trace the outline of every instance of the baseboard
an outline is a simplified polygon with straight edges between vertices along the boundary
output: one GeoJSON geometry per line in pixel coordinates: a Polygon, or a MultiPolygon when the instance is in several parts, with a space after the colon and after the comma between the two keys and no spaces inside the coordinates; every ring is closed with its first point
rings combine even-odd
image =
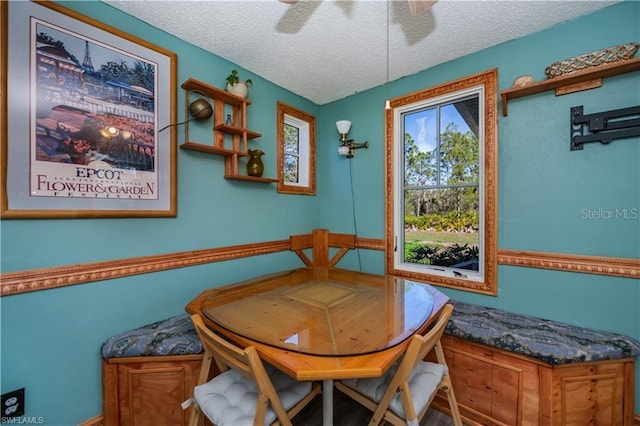
{"type": "Polygon", "coordinates": [[[103,415],[99,415],[84,421],[78,424],[78,426],[102,426],[103,424],[103,415]]]}
{"type": "Polygon", "coordinates": [[[640,414],[636,414],[634,418],[634,426],[640,426],[640,414]]]}

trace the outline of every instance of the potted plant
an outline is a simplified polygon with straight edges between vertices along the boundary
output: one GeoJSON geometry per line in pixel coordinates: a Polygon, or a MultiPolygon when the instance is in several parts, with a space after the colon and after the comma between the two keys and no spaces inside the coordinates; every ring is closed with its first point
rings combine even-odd
{"type": "Polygon", "coordinates": [[[248,87],[250,85],[252,85],[252,80],[248,79],[244,81],[240,80],[237,69],[233,69],[229,75],[226,79],[226,89],[227,91],[243,98],[247,97],[248,87]]]}

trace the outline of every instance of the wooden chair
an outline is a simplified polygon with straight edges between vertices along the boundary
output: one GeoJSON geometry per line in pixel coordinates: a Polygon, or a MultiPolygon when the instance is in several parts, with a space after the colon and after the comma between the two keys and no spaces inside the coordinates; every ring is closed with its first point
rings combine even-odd
{"type": "Polygon", "coordinates": [[[392,366],[382,377],[344,380],[334,383],[337,389],[374,412],[369,425],[378,425],[383,419],[395,425],[404,425],[417,426],[426,413],[437,391],[442,389],[447,395],[452,417],[456,426],[463,426],[440,340],[453,309],[452,304],[446,304],[436,323],[426,335],[413,335],[402,359],[392,366]],[[422,361],[432,349],[435,349],[437,363],[422,361]]]}
{"type": "Polygon", "coordinates": [[[231,425],[265,425],[274,424],[291,425],[291,419],[317,395],[322,392],[319,383],[298,381],[269,365],[263,363],[254,347],[250,346],[243,350],[210,330],[199,315],[195,314],[192,319],[204,349],[204,358],[192,401],[195,407],[191,414],[189,426],[197,426],[202,413],[216,426],[231,425]],[[221,373],[208,381],[213,359],[221,373]]]}

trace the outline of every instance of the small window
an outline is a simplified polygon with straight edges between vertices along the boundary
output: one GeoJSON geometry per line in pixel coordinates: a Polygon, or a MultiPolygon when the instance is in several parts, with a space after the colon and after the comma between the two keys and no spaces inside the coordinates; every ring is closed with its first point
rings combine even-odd
{"type": "Polygon", "coordinates": [[[387,200],[387,271],[391,274],[426,281],[445,286],[492,294],[496,294],[496,220],[497,70],[493,70],[395,99],[391,103],[392,109],[387,111],[387,144],[388,162],[387,187],[390,191],[387,200]]]}
{"type": "Polygon", "coordinates": [[[315,195],[315,168],[316,140],[315,117],[278,101],[277,105],[278,123],[278,193],[315,195]]]}

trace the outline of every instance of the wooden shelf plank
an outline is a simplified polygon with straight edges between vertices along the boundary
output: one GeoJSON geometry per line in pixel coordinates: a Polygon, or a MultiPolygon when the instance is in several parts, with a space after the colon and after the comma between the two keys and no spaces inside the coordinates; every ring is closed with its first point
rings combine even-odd
{"type": "Polygon", "coordinates": [[[229,125],[223,124],[219,124],[215,126],[214,125],[214,130],[223,132],[224,133],[229,134],[242,135],[245,131],[245,129],[229,125]]]}
{"type": "Polygon", "coordinates": [[[195,142],[190,142],[188,141],[180,145],[181,149],[189,150],[218,155],[226,156],[230,156],[237,155],[240,157],[246,156],[247,154],[242,153],[232,150],[199,143],[195,142]]]}
{"type": "Polygon", "coordinates": [[[237,180],[248,181],[264,183],[273,183],[277,182],[277,179],[268,178],[251,176],[245,175],[225,175],[224,178],[226,179],[237,180]]]}
{"type": "Polygon", "coordinates": [[[262,134],[250,130],[246,130],[248,140],[249,139],[253,139],[258,138],[262,136],[262,134]]]}
{"type": "Polygon", "coordinates": [[[183,89],[198,92],[202,92],[211,98],[222,100],[225,103],[231,105],[240,107],[244,103],[249,106],[252,102],[248,99],[237,96],[216,87],[192,78],[188,78],[181,86],[183,89]]]}
{"type": "Polygon", "coordinates": [[[228,134],[243,135],[246,131],[248,139],[253,139],[258,138],[262,136],[260,133],[245,129],[237,127],[224,124],[219,124],[214,127],[214,130],[222,132],[228,134]]]}
{"type": "Polygon", "coordinates": [[[617,75],[640,70],[640,57],[588,68],[561,76],[530,84],[525,86],[507,89],[501,92],[503,116],[508,116],[508,100],[531,95],[547,91],[588,81],[617,75]]]}

